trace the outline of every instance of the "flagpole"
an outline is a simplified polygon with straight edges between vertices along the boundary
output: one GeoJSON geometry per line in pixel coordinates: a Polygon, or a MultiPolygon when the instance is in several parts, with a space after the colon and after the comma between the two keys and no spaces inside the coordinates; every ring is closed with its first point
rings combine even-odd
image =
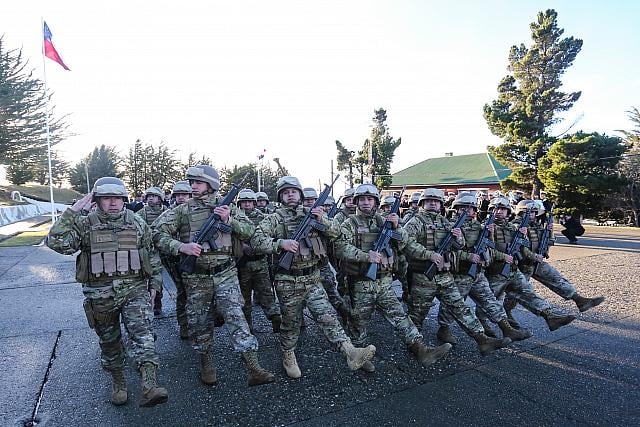
{"type": "MultiPolygon", "coordinates": [[[[51,205],[51,215],[52,225],[56,220],[56,212],[53,193],[51,154],[50,134],[49,123],[49,113],[47,91],[46,64],[44,43],[44,41],[42,45],[43,69],[44,92],[46,119],[45,127],[46,131],[47,149],[48,159],[49,182],[51,205]]],[[[41,16],[41,39],[44,40],[44,20],[41,16]]]]}

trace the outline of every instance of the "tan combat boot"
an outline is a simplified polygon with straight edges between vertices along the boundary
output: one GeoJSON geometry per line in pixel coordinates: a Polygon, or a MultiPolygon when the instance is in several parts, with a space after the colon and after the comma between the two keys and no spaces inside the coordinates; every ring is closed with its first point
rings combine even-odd
{"type": "Polygon", "coordinates": [[[409,345],[409,350],[423,367],[427,367],[431,365],[444,356],[448,353],[452,346],[450,343],[445,343],[435,348],[429,347],[424,344],[420,341],[417,341],[410,346],[409,345]]]}
{"type": "Polygon", "coordinates": [[[375,354],[376,349],[374,345],[370,345],[364,348],[358,348],[354,347],[350,341],[345,341],[340,344],[340,350],[342,354],[346,357],[348,366],[350,370],[357,370],[361,368],[366,361],[370,361],[375,354]]]}
{"type": "Polygon", "coordinates": [[[505,347],[513,341],[511,339],[506,337],[501,339],[490,337],[482,333],[478,332],[471,335],[476,342],[479,350],[482,356],[485,356],[493,352],[498,349],[505,347]]]}
{"type": "Polygon", "coordinates": [[[375,372],[375,365],[370,361],[365,361],[361,367],[359,368],[364,372],[371,373],[375,372]]]}
{"type": "Polygon", "coordinates": [[[287,374],[291,378],[297,379],[301,377],[301,371],[297,363],[297,362],[294,350],[283,350],[283,366],[287,374]]]}
{"type": "Polygon", "coordinates": [[[255,350],[250,350],[243,353],[242,354],[244,360],[249,374],[248,379],[248,385],[253,386],[271,383],[275,381],[274,375],[268,371],[262,368],[259,363],[257,351],[255,350]]]}
{"type": "Polygon", "coordinates": [[[571,299],[575,302],[580,312],[586,311],[602,303],[606,299],[602,296],[591,298],[587,298],[580,295],[577,292],[571,299]]]}
{"type": "Polygon", "coordinates": [[[575,316],[571,315],[563,315],[555,313],[551,309],[547,309],[540,314],[545,320],[550,330],[550,331],[554,331],[563,326],[567,325],[575,320],[575,316]]]}
{"type": "Polygon", "coordinates": [[[142,391],[139,405],[142,407],[148,407],[167,402],[168,398],[168,393],[166,389],[157,385],[156,372],[156,366],[152,363],[146,362],[140,366],[142,391]]]}
{"type": "Polygon", "coordinates": [[[449,326],[445,325],[441,325],[438,330],[436,335],[438,339],[439,340],[444,343],[448,343],[452,345],[456,345],[457,343],[457,339],[453,335],[450,330],[449,326]]]}
{"type": "Polygon", "coordinates": [[[207,385],[215,385],[217,382],[217,376],[215,368],[212,362],[212,353],[199,353],[199,358],[200,378],[203,383],[207,385]]]}
{"type": "Polygon", "coordinates": [[[126,381],[124,377],[122,369],[115,369],[110,371],[112,378],[112,385],[111,404],[118,406],[125,404],[127,402],[128,396],[126,381]]]}
{"type": "Polygon", "coordinates": [[[504,337],[510,338],[513,341],[518,341],[527,339],[532,336],[531,332],[523,329],[516,329],[512,327],[510,323],[507,319],[502,319],[498,324],[498,325],[502,332],[504,337]]]}
{"type": "Polygon", "coordinates": [[[480,322],[484,330],[484,334],[489,337],[495,338],[498,336],[497,335],[490,325],[486,319],[478,319],[480,322]]]}

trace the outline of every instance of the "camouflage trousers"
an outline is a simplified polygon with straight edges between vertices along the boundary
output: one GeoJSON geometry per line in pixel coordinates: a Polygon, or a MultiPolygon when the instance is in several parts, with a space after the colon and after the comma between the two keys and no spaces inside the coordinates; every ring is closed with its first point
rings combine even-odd
{"type": "Polygon", "coordinates": [[[337,287],[336,275],[334,273],[330,264],[327,262],[325,265],[320,267],[320,280],[326,293],[327,293],[328,299],[332,306],[337,310],[346,303],[345,302],[338,292],[337,287]]]}
{"type": "Polygon", "coordinates": [[[564,299],[567,300],[571,299],[577,292],[576,288],[555,268],[547,262],[540,262],[535,274],[533,273],[534,265],[526,265],[522,266],[521,270],[527,279],[532,277],[558,295],[564,299]]]}
{"type": "Polygon", "coordinates": [[[435,297],[437,297],[441,304],[445,305],[453,317],[465,332],[470,333],[474,333],[483,332],[483,328],[479,321],[467,305],[465,305],[464,300],[459,291],[450,272],[441,272],[437,274],[431,282],[423,273],[414,272],[410,275],[411,279],[411,291],[407,304],[409,317],[418,328],[421,328],[435,297]]]}
{"type": "Polygon", "coordinates": [[[130,353],[139,366],[149,361],[158,367],[158,357],[156,352],[152,328],[153,314],[151,310],[151,302],[147,287],[147,280],[121,279],[106,283],[100,287],[84,285],[83,292],[85,297],[84,306],[88,321],[98,336],[101,349],[101,363],[103,368],[107,370],[122,369],[125,364],[125,353],[122,336],[121,325],[121,318],[129,335],[130,353]]]}
{"type": "MultiPolygon", "coordinates": [[[[481,307],[492,322],[497,323],[507,318],[505,310],[501,301],[497,300],[484,273],[480,272],[475,280],[466,274],[454,274],[454,280],[463,299],[469,296],[473,299],[477,306],[481,307]]],[[[441,303],[439,310],[438,317],[438,323],[442,326],[448,326],[453,322],[454,318],[447,307],[441,303]]]]}
{"type": "Polygon", "coordinates": [[[305,276],[286,276],[287,280],[276,277],[275,286],[280,305],[282,316],[282,320],[280,336],[282,350],[294,350],[299,338],[304,306],[306,305],[313,318],[321,329],[325,336],[331,343],[336,345],[349,339],[337,318],[336,312],[329,302],[328,297],[320,282],[319,271],[305,276]]]}
{"type": "MultiPolygon", "coordinates": [[[[551,308],[549,303],[536,294],[531,284],[519,270],[511,273],[510,277],[506,278],[499,274],[488,274],[488,278],[492,291],[497,298],[507,297],[512,298],[528,310],[536,315],[540,316],[542,312],[551,308]]],[[[476,314],[482,318],[486,318],[486,315],[481,308],[476,310],[476,314]]]]}
{"type": "Polygon", "coordinates": [[[167,271],[174,283],[176,288],[176,315],[179,326],[187,327],[186,300],[187,300],[185,288],[179,266],[179,258],[173,257],[163,258],[163,265],[167,271]]]}
{"type": "Polygon", "coordinates": [[[409,346],[418,341],[422,341],[423,336],[407,315],[392,288],[392,280],[391,275],[386,275],[376,281],[363,280],[355,282],[351,287],[351,299],[353,305],[351,311],[352,318],[349,324],[349,333],[355,346],[364,346],[368,341],[367,326],[370,321],[375,310],[378,309],[384,317],[396,330],[405,344],[409,346]]]}
{"type": "Polygon", "coordinates": [[[243,311],[247,320],[251,322],[253,299],[254,295],[258,303],[268,319],[280,314],[279,308],[275,296],[273,292],[266,258],[262,258],[254,261],[249,261],[242,267],[238,271],[241,292],[244,299],[243,311]]]}
{"type": "Polygon", "coordinates": [[[242,309],[244,302],[239,287],[237,270],[234,266],[214,275],[206,274],[183,274],[183,281],[185,285],[187,296],[187,303],[186,308],[189,332],[193,348],[199,353],[210,353],[213,343],[213,319],[217,310],[223,317],[228,328],[234,351],[239,352],[245,352],[249,350],[257,350],[258,346],[257,339],[251,333],[242,309]]]}

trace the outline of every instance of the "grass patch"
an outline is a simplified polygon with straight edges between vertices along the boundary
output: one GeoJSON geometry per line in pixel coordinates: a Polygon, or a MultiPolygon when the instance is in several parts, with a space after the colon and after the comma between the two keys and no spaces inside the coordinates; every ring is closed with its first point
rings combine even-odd
{"type": "MultiPolygon", "coordinates": [[[[1,186],[0,189],[5,191],[8,199],[8,197],[12,191],[19,191],[21,195],[29,197],[31,196],[39,200],[50,201],[50,191],[49,186],[36,184],[26,184],[17,186],[13,185],[1,186]]],[[[83,195],[71,189],[53,187],[54,201],[58,203],[64,203],[69,204],[72,200],[81,198],[83,195]]]]}
{"type": "Polygon", "coordinates": [[[45,237],[48,233],[48,228],[40,230],[23,232],[4,241],[0,242],[0,247],[21,246],[27,246],[38,245],[45,237]]]}

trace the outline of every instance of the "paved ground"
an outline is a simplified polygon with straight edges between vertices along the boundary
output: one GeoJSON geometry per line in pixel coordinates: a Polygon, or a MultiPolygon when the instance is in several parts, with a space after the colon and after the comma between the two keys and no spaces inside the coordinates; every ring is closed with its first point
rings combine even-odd
{"type": "MultiPolygon", "coordinates": [[[[282,370],[277,340],[261,313],[257,315],[257,330],[263,364],[277,374],[277,383],[249,389],[239,356],[232,354],[225,327],[216,330],[216,361],[220,382],[214,389],[199,383],[194,355],[189,346],[178,339],[174,308],[170,293],[165,294],[166,313],[155,321],[162,364],[159,380],[170,390],[170,402],[151,409],[138,409],[139,383],[133,368],[127,371],[131,398],[127,406],[116,408],[109,404],[110,389],[107,374],[100,369],[97,338],[84,319],[80,286],[74,282],[74,258],[59,255],[44,247],[1,248],[0,258],[0,425],[21,425],[34,419],[41,425],[290,425],[487,425],[639,425],[640,414],[640,230],[610,227],[590,227],[578,246],[567,245],[562,235],[552,253],[552,262],[573,281],[584,295],[606,294],[605,304],[580,316],[569,326],[550,333],[542,320],[518,308],[515,315],[535,334],[533,338],[484,358],[477,353],[472,342],[457,327],[454,331],[460,342],[447,358],[429,369],[420,368],[393,334],[393,329],[378,316],[372,328],[372,341],[378,348],[375,373],[349,372],[339,353],[333,352],[310,319],[297,354],[304,376],[299,380],[288,380],[282,370]]],[[[577,309],[545,289],[539,288],[540,294],[569,312],[577,309]]],[[[429,342],[435,344],[435,307],[423,331],[429,342]]]]}

